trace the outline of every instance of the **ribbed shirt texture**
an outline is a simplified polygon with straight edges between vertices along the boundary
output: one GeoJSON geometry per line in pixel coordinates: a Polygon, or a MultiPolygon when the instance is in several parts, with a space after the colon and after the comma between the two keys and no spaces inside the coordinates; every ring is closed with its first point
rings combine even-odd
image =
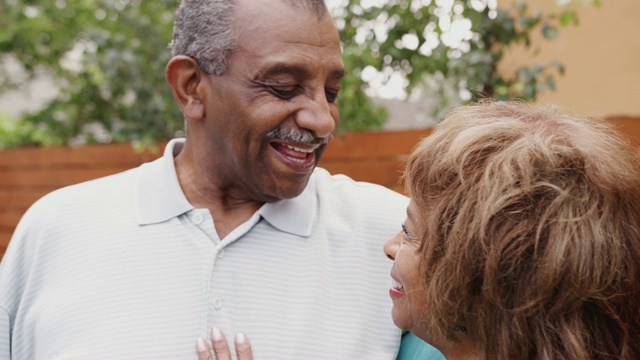
{"type": "Polygon", "coordinates": [[[395,359],[402,334],[391,322],[389,294],[391,264],[382,251],[383,242],[400,228],[409,199],[381,186],[353,181],[347,177],[316,169],[303,193],[296,198],[265,204],[248,220],[223,239],[218,238],[209,210],[193,208],[179,186],[174,166],[174,155],[182,145],[182,138],[169,142],[162,158],[129,171],[54,191],[36,202],[20,220],[0,267],[0,359],[196,359],[194,347],[196,337],[208,338],[209,331],[215,324],[231,339],[238,332],[245,332],[252,343],[255,359],[395,359]]]}

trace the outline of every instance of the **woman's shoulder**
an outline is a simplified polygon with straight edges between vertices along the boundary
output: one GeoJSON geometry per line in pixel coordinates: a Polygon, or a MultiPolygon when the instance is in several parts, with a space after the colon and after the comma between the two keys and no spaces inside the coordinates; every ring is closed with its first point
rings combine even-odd
{"type": "Polygon", "coordinates": [[[445,360],[445,357],[434,347],[416,336],[410,332],[405,332],[402,337],[400,349],[396,360],[445,360]]]}

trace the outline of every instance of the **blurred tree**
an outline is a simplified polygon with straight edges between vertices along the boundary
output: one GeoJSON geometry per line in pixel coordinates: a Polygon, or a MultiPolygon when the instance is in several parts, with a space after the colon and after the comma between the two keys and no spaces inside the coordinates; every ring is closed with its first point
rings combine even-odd
{"type": "MultiPolygon", "coordinates": [[[[371,96],[376,96],[375,84],[387,84],[392,77],[401,78],[404,83],[403,92],[409,96],[428,98],[433,105],[432,116],[439,121],[453,106],[488,97],[500,100],[513,99],[533,100],[541,91],[555,90],[555,76],[564,73],[564,67],[560,61],[519,67],[515,74],[498,73],[498,66],[506,49],[515,44],[532,47],[532,34],[539,31],[546,40],[553,40],[558,36],[559,27],[578,24],[577,8],[584,3],[600,6],[600,0],[556,0],[556,11],[544,14],[539,10],[531,11],[525,1],[505,1],[498,6],[498,0],[343,0],[334,15],[341,32],[344,45],[345,65],[349,69],[347,82],[357,85],[371,96]]],[[[359,119],[359,108],[344,108],[341,116],[351,119],[359,119]]],[[[370,122],[381,126],[383,119],[370,122]]]]}
{"type": "Polygon", "coordinates": [[[164,80],[164,67],[170,56],[167,45],[171,36],[173,15],[178,0],[145,1],[136,0],[75,1],[68,3],[64,0],[31,1],[27,0],[6,0],[0,4],[0,21],[3,25],[0,35],[0,54],[18,59],[24,68],[24,78],[0,72],[0,90],[18,87],[34,77],[45,76],[51,79],[59,91],[59,96],[43,109],[22,118],[14,133],[13,143],[54,145],[72,142],[136,142],[147,143],[170,137],[184,126],[182,117],[164,80]]]}
{"type": "MultiPolygon", "coordinates": [[[[4,0],[0,5],[0,60],[15,59],[22,63],[21,75],[9,74],[6,67],[0,66],[0,92],[20,88],[31,79],[42,77],[51,78],[60,94],[47,106],[12,123],[3,118],[0,122],[0,147],[34,144],[51,145],[100,142],[131,142],[144,145],[179,135],[183,128],[183,118],[164,79],[164,67],[170,56],[167,45],[171,37],[173,14],[179,1],[105,0],[92,1],[42,0],[4,0]]],[[[539,28],[547,39],[554,39],[558,26],[577,22],[575,7],[565,6],[561,12],[544,16],[539,12],[530,14],[523,2],[510,9],[496,9],[495,0],[383,0],[344,0],[332,12],[341,32],[347,73],[340,96],[341,131],[374,130],[382,128],[387,115],[386,109],[373,105],[367,94],[371,92],[371,83],[362,79],[368,69],[382,75],[382,84],[394,73],[406,79],[406,93],[427,89],[429,84],[435,84],[433,97],[437,99],[437,112],[442,113],[453,103],[468,101],[482,96],[532,98],[540,91],[554,88],[552,69],[563,72],[561,63],[523,67],[513,77],[504,77],[495,71],[505,48],[512,43],[530,44],[530,33],[539,28]]]]}

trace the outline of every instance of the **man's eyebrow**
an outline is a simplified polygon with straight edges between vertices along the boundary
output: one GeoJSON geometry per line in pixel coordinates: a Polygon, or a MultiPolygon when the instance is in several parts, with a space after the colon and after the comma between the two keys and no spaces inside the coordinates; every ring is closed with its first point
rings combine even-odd
{"type": "MultiPolygon", "coordinates": [[[[310,72],[305,67],[293,64],[278,63],[258,73],[258,76],[263,77],[276,76],[274,75],[286,74],[303,77],[305,76],[309,76],[310,72]]],[[[342,79],[345,74],[345,69],[337,69],[330,72],[329,78],[336,79],[342,79]]]]}
{"type": "Polygon", "coordinates": [[[304,67],[296,65],[281,63],[277,63],[265,69],[259,73],[259,76],[265,77],[277,75],[282,74],[288,74],[296,76],[304,76],[310,73],[304,67]]]}

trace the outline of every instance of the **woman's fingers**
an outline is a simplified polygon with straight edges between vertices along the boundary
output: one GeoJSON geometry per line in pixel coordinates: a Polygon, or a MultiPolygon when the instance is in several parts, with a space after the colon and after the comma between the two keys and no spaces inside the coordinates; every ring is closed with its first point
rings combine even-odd
{"type": "Polygon", "coordinates": [[[217,360],[232,360],[230,350],[225,337],[221,330],[217,327],[213,327],[210,334],[213,350],[217,360]]]}
{"type": "MultiPolygon", "coordinates": [[[[225,337],[221,330],[215,326],[210,334],[213,351],[216,360],[232,360],[231,353],[225,337]]],[[[253,360],[252,349],[247,337],[242,333],[237,333],[234,343],[237,357],[238,360],[253,360]]],[[[213,360],[213,356],[208,345],[206,343],[202,338],[198,338],[196,344],[197,360],[213,360]]]]}
{"type": "Polygon", "coordinates": [[[253,360],[252,351],[251,346],[247,337],[242,333],[238,333],[235,338],[235,343],[234,341],[237,357],[238,355],[238,360],[253,360]]]}
{"type": "Polygon", "coordinates": [[[212,357],[210,350],[208,346],[202,338],[198,338],[196,342],[196,347],[197,359],[200,360],[213,360],[212,357]]]}

